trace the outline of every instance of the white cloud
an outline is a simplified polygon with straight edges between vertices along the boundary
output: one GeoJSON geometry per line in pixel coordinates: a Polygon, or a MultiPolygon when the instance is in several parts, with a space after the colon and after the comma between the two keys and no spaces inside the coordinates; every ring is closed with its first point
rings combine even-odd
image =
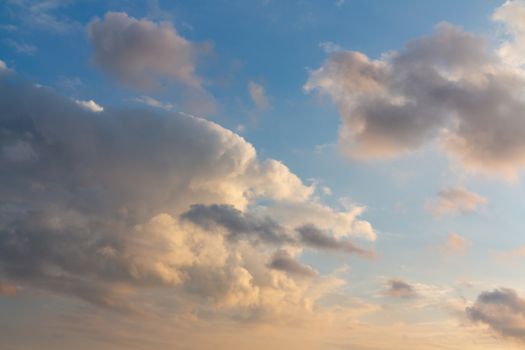
{"type": "Polygon", "coordinates": [[[522,66],[525,62],[525,2],[521,0],[515,0],[511,1],[507,1],[493,13],[492,18],[494,21],[502,23],[506,32],[509,36],[510,40],[502,43],[499,49],[498,54],[507,62],[513,65],[522,66]]]}
{"type": "Polygon", "coordinates": [[[166,103],[158,100],[149,96],[139,96],[141,97],[133,98],[132,101],[133,101],[148,105],[149,106],[163,109],[169,111],[174,109],[175,105],[170,103],[166,103]]]}
{"type": "Polygon", "coordinates": [[[75,103],[87,110],[97,113],[101,112],[105,109],[102,106],[98,105],[95,101],[91,100],[85,100],[87,101],[81,100],[75,100],[75,103]]]}

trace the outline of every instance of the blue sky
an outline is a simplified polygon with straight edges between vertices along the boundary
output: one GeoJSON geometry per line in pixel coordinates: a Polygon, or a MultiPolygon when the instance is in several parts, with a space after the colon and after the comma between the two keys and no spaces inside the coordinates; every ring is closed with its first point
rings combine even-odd
{"type": "Polygon", "coordinates": [[[0,210],[0,279],[0,308],[15,319],[0,315],[0,325],[9,326],[8,349],[27,349],[41,342],[45,348],[152,348],[201,349],[216,341],[219,348],[246,348],[250,338],[261,337],[260,347],[324,349],[521,349],[525,340],[525,281],[515,272],[522,268],[525,242],[522,225],[525,155],[523,111],[525,32],[525,3],[521,1],[277,1],[273,0],[227,1],[58,1],[7,0],[0,3],[0,93],[1,166],[6,170],[0,181],[6,204],[0,210]],[[21,339],[24,328],[34,327],[31,312],[51,325],[49,329],[38,326],[32,339],[21,339]],[[95,245],[103,266],[87,257],[75,257],[75,251],[91,252],[95,245]],[[180,332],[188,332],[181,343],[173,345],[180,332]],[[161,323],[178,329],[173,336],[161,323]],[[65,326],[71,319],[79,321],[76,327],[65,326]]]}

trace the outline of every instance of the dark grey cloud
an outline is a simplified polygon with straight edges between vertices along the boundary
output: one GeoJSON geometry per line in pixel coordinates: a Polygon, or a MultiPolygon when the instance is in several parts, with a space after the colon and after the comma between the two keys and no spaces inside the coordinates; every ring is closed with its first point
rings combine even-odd
{"type": "Polygon", "coordinates": [[[256,215],[246,214],[236,209],[230,205],[222,205],[216,204],[208,205],[196,204],[191,206],[190,210],[182,214],[181,218],[188,220],[202,227],[207,230],[213,229],[218,226],[227,230],[230,238],[234,239],[243,238],[249,238],[269,243],[280,244],[291,244],[308,247],[319,250],[349,253],[358,255],[369,258],[374,257],[374,253],[358,247],[347,240],[341,240],[336,238],[312,224],[307,224],[296,228],[294,232],[289,232],[281,225],[268,217],[260,217],[256,215]]]}
{"type": "Polygon", "coordinates": [[[292,238],[288,237],[283,227],[268,217],[261,218],[248,213],[244,213],[230,205],[220,204],[205,205],[201,204],[193,204],[189,210],[181,215],[182,218],[190,221],[208,230],[212,229],[218,226],[226,228],[231,239],[235,239],[245,237],[252,237],[266,242],[275,243],[293,242],[292,238]]]}
{"type": "Polygon", "coordinates": [[[283,250],[279,250],[273,255],[271,260],[267,265],[272,269],[287,272],[287,273],[301,277],[314,277],[318,275],[318,274],[312,267],[302,264],[295,259],[287,252],[283,250]]]}
{"type": "Polygon", "coordinates": [[[348,240],[341,240],[334,237],[319,229],[315,226],[311,224],[307,224],[296,229],[299,235],[301,242],[305,245],[319,250],[336,251],[359,255],[363,257],[370,258],[375,257],[375,253],[358,247],[348,240]]]}
{"type": "Polygon", "coordinates": [[[378,60],[372,60],[360,52],[340,51],[332,53],[318,70],[312,72],[304,88],[308,91],[315,90],[330,97],[339,107],[342,120],[340,132],[340,145],[353,158],[367,158],[393,156],[416,150],[437,139],[449,153],[461,161],[467,168],[510,177],[525,165],[525,140],[522,136],[525,130],[525,101],[521,93],[525,85],[525,76],[520,68],[509,65],[495,52],[490,51],[484,38],[468,33],[457,27],[445,23],[438,25],[433,35],[410,41],[399,51],[387,53],[378,60]]]}
{"type": "Polygon", "coordinates": [[[474,304],[466,309],[466,313],[469,319],[486,325],[491,329],[502,336],[514,338],[520,341],[525,341],[525,299],[512,289],[506,288],[501,288],[490,291],[485,291],[480,294],[474,304]]]}
{"type": "Polygon", "coordinates": [[[417,297],[417,293],[415,288],[407,282],[400,279],[391,279],[386,282],[386,288],[385,293],[389,296],[397,298],[413,298],[417,297]]]}

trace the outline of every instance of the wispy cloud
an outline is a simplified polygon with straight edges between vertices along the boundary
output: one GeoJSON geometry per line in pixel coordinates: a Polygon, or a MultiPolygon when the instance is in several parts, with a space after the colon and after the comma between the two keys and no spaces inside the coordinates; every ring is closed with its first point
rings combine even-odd
{"type": "Polygon", "coordinates": [[[475,212],[481,207],[487,204],[488,200],[484,197],[476,193],[467,190],[461,187],[451,187],[440,190],[438,193],[438,198],[434,201],[427,201],[426,206],[432,213],[432,214],[438,217],[449,214],[466,214],[475,212]]]}

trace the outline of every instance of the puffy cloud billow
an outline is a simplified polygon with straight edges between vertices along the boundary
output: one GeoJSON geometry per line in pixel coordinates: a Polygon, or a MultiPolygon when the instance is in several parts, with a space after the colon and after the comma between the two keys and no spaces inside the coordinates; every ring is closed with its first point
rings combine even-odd
{"type": "Polygon", "coordinates": [[[410,41],[401,50],[385,53],[378,59],[372,59],[359,52],[351,51],[333,51],[319,69],[312,71],[304,87],[306,91],[316,91],[331,98],[339,108],[342,120],[340,131],[340,143],[345,153],[354,158],[361,159],[396,156],[422,148],[426,144],[438,140],[446,152],[462,163],[467,169],[512,178],[525,166],[525,101],[523,94],[525,87],[525,72],[519,59],[525,37],[522,24],[525,17],[525,2],[513,1],[505,4],[496,11],[492,19],[503,23],[510,38],[497,49],[492,49],[484,38],[470,33],[446,23],[439,24],[431,35],[410,41]]]}
{"type": "Polygon", "coordinates": [[[253,146],[234,133],[210,121],[188,115],[160,110],[116,109],[106,106],[103,110],[93,111],[46,88],[23,81],[12,72],[7,70],[0,72],[0,227],[0,278],[4,294],[14,294],[12,286],[44,289],[82,299],[90,303],[126,312],[144,312],[140,297],[144,291],[165,290],[164,298],[172,298],[171,308],[199,315],[208,315],[217,312],[236,319],[267,319],[277,315],[283,320],[316,310],[316,300],[345,283],[333,276],[321,275],[297,259],[304,249],[356,254],[368,257],[371,253],[352,244],[349,239],[358,236],[374,240],[375,234],[369,222],[358,218],[364,208],[351,208],[349,213],[337,211],[320,203],[314,195],[314,188],[305,184],[282,163],[273,159],[259,160],[253,146]],[[271,215],[273,206],[293,207],[291,219],[271,215]],[[300,214],[305,209],[316,215],[300,214]],[[323,213],[331,214],[324,220],[323,213]]]}
{"type": "Polygon", "coordinates": [[[124,84],[132,87],[145,88],[155,85],[155,81],[161,78],[174,80],[182,84],[194,87],[200,86],[200,79],[195,76],[195,59],[199,50],[198,46],[179,35],[174,27],[168,23],[156,23],[145,19],[139,20],[120,12],[107,12],[103,19],[94,19],[87,25],[87,34],[94,50],[92,61],[106,72],[124,84]]]}
{"type": "Polygon", "coordinates": [[[474,304],[466,309],[467,316],[471,320],[486,325],[495,332],[503,336],[513,338],[525,343],[525,298],[519,295],[515,290],[507,288],[501,288],[490,291],[485,291],[480,294],[474,304]]]}

